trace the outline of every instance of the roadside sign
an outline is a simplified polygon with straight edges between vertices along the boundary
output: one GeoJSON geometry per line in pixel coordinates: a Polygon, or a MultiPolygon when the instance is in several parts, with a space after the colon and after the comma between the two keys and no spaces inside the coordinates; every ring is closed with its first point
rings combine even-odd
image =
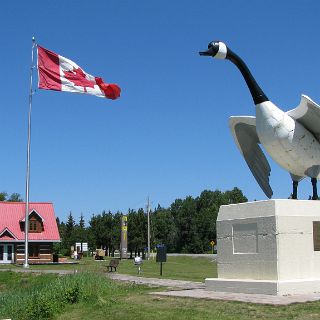
{"type": "Polygon", "coordinates": [[[88,250],[88,243],[83,242],[83,243],[80,242],[76,242],[75,245],[75,250],[79,250],[83,252],[87,252],[88,250]]]}
{"type": "Polygon", "coordinates": [[[159,244],[158,246],[157,244],[157,249],[156,262],[160,262],[160,276],[162,276],[162,263],[167,261],[167,250],[165,245],[163,244],[159,244]]]}
{"type": "Polygon", "coordinates": [[[212,255],[213,253],[215,242],[214,240],[211,240],[210,243],[212,247],[212,255]]]}

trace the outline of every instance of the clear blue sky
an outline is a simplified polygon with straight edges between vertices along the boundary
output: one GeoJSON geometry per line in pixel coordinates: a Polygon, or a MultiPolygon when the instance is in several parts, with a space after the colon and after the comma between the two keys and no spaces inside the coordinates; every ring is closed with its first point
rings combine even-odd
{"type": "MultiPolygon", "coordinates": [[[[298,106],[302,92],[320,104],[320,80],[319,1],[263,1],[245,0],[153,1],[111,0],[106,1],[6,1],[1,4],[0,23],[2,72],[1,89],[1,124],[0,191],[17,192],[25,196],[25,182],[29,72],[31,56],[31,39],[34,34],[39,44],[76,62],[88,73],[103,77],[105,81],[118,83],[122,89],[122,97],[116,101],[63,92],[37,91],[33,98],[30,201],[49,201],[54,203],[56,212],[61,219],[65,219],[71,210],[77,220],[82,212],[87,221],[92,214],[106,210],[126,212],[128,208],[144,207],[148,194],[154,205],[168,206],[177,198],[199,195],[204,189],[225,190],[238,186],[250,200],[266,199],[246,165],[235,144],[228,127],[228,118],[233,115],[254,115],[254,105],[239,71],[229,62],[200,57],[198,51],[205,49],[210,40],[222,40],[245,60],[262,88],[270,99],[285,111],[298,106]]],[[[271,160],[271,183],[275,198],[287,198],[291,191],[291,180],[288,174],[271,160]]],[[[311,184],[306,180],[300,184],[299,198],[307,198],[311,191],[311,184]]]]}

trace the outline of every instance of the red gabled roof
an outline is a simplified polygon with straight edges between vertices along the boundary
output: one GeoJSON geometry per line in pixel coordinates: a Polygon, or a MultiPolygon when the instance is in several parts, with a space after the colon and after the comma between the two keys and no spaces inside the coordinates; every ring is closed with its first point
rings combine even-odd
{"type": "MultiPolygon", "coordinates": [[[[25,208],[26,204],[23,202],[0,202],[0,234],[6,229],[10,231],[11,233],[16,239],[15,241],[24,241],[25,237],[24,230],[21,230],[20,225],[20,221],[24,220],[25,216],[25,208]]],[[[29,203],[29,214],[34,210],[40,215],[43,220],[44,231],[40,233],[33,233],[29,232],[28,237],[29,241],[60,241],[59,233],[54,212],[53,203],[29,203]]]]}
{"type": "Polygon", "coordinates": [[[14,235],[6,228],[4,230],[0,232],[0,240],[9,240],[16,239],[14,235]]]}

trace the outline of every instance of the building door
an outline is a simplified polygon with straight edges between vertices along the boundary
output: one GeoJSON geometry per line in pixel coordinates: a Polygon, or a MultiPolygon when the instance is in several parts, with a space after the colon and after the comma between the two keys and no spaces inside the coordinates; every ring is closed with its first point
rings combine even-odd
{"type": "Polygon", "coordinates": [[[11,244],[0,244],[0,263],[13,263],[14,258],[13,245],[11,244]]]}

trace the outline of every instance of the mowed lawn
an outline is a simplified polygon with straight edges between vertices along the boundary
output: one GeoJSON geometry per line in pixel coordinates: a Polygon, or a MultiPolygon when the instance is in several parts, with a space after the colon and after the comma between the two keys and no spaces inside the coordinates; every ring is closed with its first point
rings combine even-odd
{"type": "MultiPolygon", "coordinates": [[[[204,282],[204,279],[210,277],[217,277],[217,272],[216,261],[212,258],[181,256],[167,256],[167,262],[163,263],[162,278],[195,281],[204,282]]],[[[62,265],[34,265],[30,266],[30,269],[35,270],[72,270],[75,272],[87,272],[102,273],[107,272],[107,266],[111,258],[106,258],[106,260],[97,261],[90,257],[86,257],[79,261],[79,264],[69,265],[66,264],[62,265]]],[[[148,260],[150,261],[144,260],[141,268],[141,272],[140,276],[149,277],[161,278],[160,273],[160,263],[158,263],[153,259],[148,260]]],[[[137,266],[134,265],[133,260],[127,259],[129,260],[121,260],[117,269],[117,272],[122,274],[137,275],[138,277],[138,271],[137,266]]],[[[16,269],[22,269],[22,267],[11,265],[9,268],[16,269]]],[[[8,268],[8,265],[6,266],[2,265],[0,268],[8,268]]]]}
{"type": "MultiPolygon", "coordinates": [[[[141,267],[141,272],[140,276],[147,277],[162,278],[195,281],[204,282],[205,278],[212,277],[217,277],[217,267],[216,260],[209,258],[198,257],[180,256],[168,256],[166,262],[162,264],[162,277],[160,275],[160,263],[158,263],[154,260],[144,261],[141,267]]],[[[119,273],[134,275],[138,275],[138,268],[134,265],[132,259],[127,261],[121,261],[119,268],[119,273]]]]}

